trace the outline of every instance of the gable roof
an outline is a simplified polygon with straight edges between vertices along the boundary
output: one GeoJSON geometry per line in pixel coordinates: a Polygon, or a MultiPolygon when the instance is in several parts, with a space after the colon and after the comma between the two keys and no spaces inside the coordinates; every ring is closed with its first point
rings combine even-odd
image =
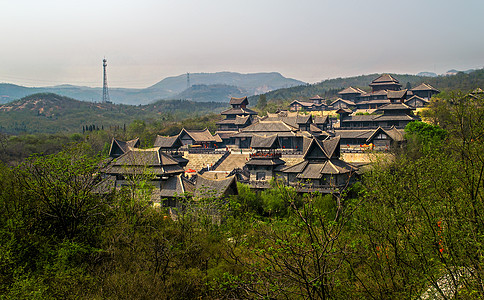
{"type": "Polygon", "coordinates": [[[320,95],[316,95],[310,98],[308,99],[311,100],[324,100],[320,95]]]}
{"type": "Polygon", "coordinates": [[[281,171],[285,173],[300,173],[304,170],[308,163],[309,162],[305,160],[301,162],[294,165],[283,168],[281,171]]]}
{"type": "Polygon", "coordinates": [[[329,116],[328,115],[324,115],[322,116],[315,116],[313,122],[315,124],[323,124],[328,123],[329,119],[329,116]]]}
{"type": "Polygon", "coordinates": [[[274,149],[281,148],[277,134],[272,135],[267,137],[253,134],[255,135],[252,136],[250,147],[256,149],[274,149]]]}
{"type": "Polygon", "coordinates": [[[293,100],[289,105],[289,106],[293,106],[294,104],[298,104],[304,107],[310,107],[317,106],[316,104],[312,102],[308,102],[297,100],[293,100]]]}
{"type": "Polygon", "coordinates": [[[239,105],[244,104],[248,105],[248,99],[246,95],[245,97],[237,98],[231,97],[229,104],[232,105],[239,105]]]}
{"type": "Polygon", "coordinates": [[[227,178],[218,180],[213,180],[206,178],[201,175],[198,175],[196,180],[194,196],[196,198],[200,198],[221,197],[231,195],[235,195],[239,192],[237,192],[236,180],[235,176],[231,176],[227,178]]]}
{"type": "Polygon", "coordinates": [[[175,136],[171,136],[169,137],[157,135],[157,136],[154,143],[154,147],[167,148],[178,148],[182,146],[183,146],[182,143],[179,138],[179,135],[175,136]]]}
{"type": "Polygon", "coordinates": [[[303,156],[304,160],[315,158],[311,156],[311,155],[316,153],[316,157],[320,156],[319,152],[323,154],[323,156],[318,158],[323,159],[336,158],[340,156],[340,152],[339,148],[340,144],[340,137],[339,136],[332,138],[322,141],[317,140],[319,139],[313,138],[305,152],[303,156]]]}
{"type": "Polygon", "coordinates": [[[394,91],[386,91],[388,92],[387,97],[389,99],[401,99],[405,97],[407,93],[407,91],[405,88],[404,90],[394,91]]]}
{"type": "Polygon", "coordinates": [[[380,133],[384,133],[388,136],[394,141],[395,141],[399,142],[404,140],[404,131],[402,130],[398,130],[393,126],[389,129],[385,129],[381,127],[379,127],[372,133],[370,137],[368,137],[367,142],[371,142],[375,137],[376,135],[380,133]]]}
{"type": "Polygon", "coordinates": [[[425,103],[429,103],[429,101],[416,95],[413,96],[406,100],[404,102],[405,105],[409,105],[410,106],[408,103],[412,101],[419,101],[425,103]]]}
{"type": "Polygon", "coordinates": [[[269,115],[262,120],[265,121],[281,121],[292,127],[297,128],[298,128],[300,124],[311,124],[312,120],[312,115],[308,114],[309,115],[303,115],[299,114],[296,112],[287,114],[283,114],[281,111],[279,114],[267,114],[269,115]]]}
{"type": "Polygon", "coordinates": [[[109,163],[110,164],[103,169],[104,172],[110,174],[142,174],[146,173],[156,175],[161,175],[182,173],[183,169],[173,157],[162,152],[160,147],[147,149],[132,149],[109,163]]]}
{"type": "Polygon", "coordinates": [[[370,85],[370,86],[373,84],[391,84],[391,83],[395,84],[399,84],[399,81],[389,74],[383,74],[381,75],[375,79],[374,79],[370,85]]]}
{"type": "Polygon", "coordinates": [[[341,95],[346,94],[360,94],[365,93],[364,91],[358,88],[354,88],[350,86],[351,87],[346,88],[339,92],[337,93],[341,95]]]}
{"type": "Polygon", "coordinates": [[[170,177],[166,180],[162,180],[160,186],[160,195],[162,198],[167,197],[183,197],[185,192],[192,192],[195,185],[180,174],[180,175],[170,177]]]}
{"type": "Polygon", "coordinates": [[[213,135],[214,141],[214,142],[218,143],[222,143],[223,141],[219,134],[217,133],[213,135]]]}
{"type": "Polygon", "coordinates": [[[203,130],[190,130],[190,131],[183,128],[180,132],[178,136],[181,138],[184,134],[189,136],[193,141],[198,142],[217,142],[217,139],[211,134],[207,128],[203,130]]]}
{"type": "Polygon", "coordinates": [[[409,111],[413,108],[403,103],[390,103],[381,106],[376,110],[379,111],[392,111],[401,110],[405,110],[409,111]]]}
{"type": "Polygon", "coordinates": [[[354,106],[356,104],[352,101],[346,100],[339,98],[335,100],[329,105],[333,106],[333,105],[338,102],[342,102],[348,105],[354,106]]]}
{"type": "Polygon", "coordinates": [[[299,129],[284,122],[279,120],[273,121],[267,121],[263,120],[253,124],[243,129],[242,128],[242,132],[281,132],[296,131],[299,129]]]}
{"type": "Polygon", "coordinates": [[[336,110],[336,113],[339,114],[345,113],[349,114],[353,113],[353,111],[347,108],[338,108],[340,109],[336,110]]]}
{"type": "Polygon", "coordinates": [[[431,91],[440,92],[440,91],[436,89],[429,84],[425,83],[422,83],[416,87],[411,89],[411,91],[431,91]]]}
{"type": "Polygon", "coordinates": [[[140,143],[138,138],[132,140],[126,141],[122,141],[115,138],[113,138],[111,144],[109,154],[109,156],[114,157],[115,157],[119,156],[127,152],[131,149],[139,147],[140,143]]]}

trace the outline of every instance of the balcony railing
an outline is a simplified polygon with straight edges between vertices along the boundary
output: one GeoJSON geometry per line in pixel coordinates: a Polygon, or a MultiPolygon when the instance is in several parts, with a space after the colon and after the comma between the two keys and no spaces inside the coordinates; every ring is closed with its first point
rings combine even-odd
{"type": "Polygon", "coordinates": [[[257,153],[252,153],[248,156],[251,158],[257,158],[268,159],[279,158],[283,155],[280,153],[275,153],[267,152],[269,153],[259,152],[255,152],[257,153]]]}

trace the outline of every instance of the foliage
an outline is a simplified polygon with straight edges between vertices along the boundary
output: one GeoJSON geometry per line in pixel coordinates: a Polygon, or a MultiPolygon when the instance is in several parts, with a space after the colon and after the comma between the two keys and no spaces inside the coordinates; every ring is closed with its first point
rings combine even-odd
{"type": "MultiPolygon", "coordinates": [[[[272,182],[272,188],[263,192],[255,192],[243,184],[238,184],[239,195],[226,199],[215,199],[209,192],[204,199],[185,199],[176,210],[150,205],[153,188],[149,183],[152,178],[148,171],[130,178],[128,187],[100,195],[96,187],[101,178],[98,171],[102,161],[93,147],[66,148],[55,154],[34,156],[16,167],[0,165],[0,297],[7,299],[29,298],[48,299],[130,299],[147,298],[180,299],[194,298],[215,299],[417,299],[429,291],[443,299],[480,299],[484,297],[483,281],[484,195],[484,100],[481,94],[449,94],[432,102],[428,115],[433,124],[413,123],[405,129],[411,141],[402,152],[394,153],[392,162],[375,163],[360,183],[343,192],[326,195],[315,193],[300,194],[277,181],[272,182]]],[[[137,122],[123,134],[131,134],[151,130],[151,122],[137,122]]],[[[90,141],[104,130],[89,133],[90,141]]]]}
{"type": "Polygon", "coordinates": [[[54,94],[44,93],[31,95],[10,103],[0,106],[0,132],[11,134],[25,133],[29,134],[42,133],[80,133],[84,131],[91,131],[101,129],[123,128],[135,120],[144,120],[148,122],[175,122],[191,117],[195,117],[220,111],[226,107],[226,103],[208,102],[197,102],[182,100],[159,101],[152,104],[135,106],[118,104],[85,102],[54,94]]]}

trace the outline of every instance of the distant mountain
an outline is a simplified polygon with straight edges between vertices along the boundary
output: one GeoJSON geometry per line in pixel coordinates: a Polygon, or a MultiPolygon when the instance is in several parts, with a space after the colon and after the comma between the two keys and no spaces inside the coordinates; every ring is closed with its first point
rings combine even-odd
{"type": "MultiPolygon", "coordinates": [[[[276,72],[268,73],[259,73],[243,74],[232,72],[218,72],[216,73],[189,73],[190,85],[211,85],[218,84],[234,86],[245,89],[251,95],[263,93],[276,89],[306,84],[303,82],[298,80],[287,78],[276,72]]],[[[151,90],[161,90],[178,94],[185,90],[187,87],[187,75],[185,74],[174,77],[168,77],[148,88],[151,90]]]]}
{"type": "MultiPolygon", "coordinates": [[[[204,89],[200,90],[201,94],[197,95],[196,88],[186,92],[186,97],[199,101],[198,99],[203,99],[203,101],[221,101],[225,102],[230,99],[219,97],[228,91],[226,86],[232,86],[241,91],[244,91],[244,96],[248,96],[267,92],[276,89],[304,84],[304,82],[293,79],[287,78],[278,73],[263,73],[243,74],[231,72],[220,72],[216,73],[194,73],[189,75],[191,85],[213,85],[211,91],[215,97],[211,99],[204,89]],[[221,88],[220,92],[216,88],[221,88]]],[[[187,74],[174,77],[169,77],[162,80],[154,85],[144,89],[109,88],[110,100],[115,103],[119,103],[136,105],[143,104],[149,104],[161,99],[184,99],[185,95],[181,93],[187,89],[187,74]]],[[[96,102],[100,102],[102,98],[102,88],[94,88],[81,86],[65,85],[33,88],[4,83],[0,85],[0,103],[5,103],[36,93],[53,93],[84,101],[96,102]]]]}
{"type": "Polygon", "coordinates": [[[100,128],[104,127],[129,125],[133,120],[148,120],[169,119],[175,121],[184,119],[189,114],[204,115],[202,114],[218,113],[227,107],[227,103],[215,102],[204,102],[165,100],[158,101],[152,104],[139,106],[81,101],[51,93],[38,93],[23,98],[0,106],[0,132],[12,134],[29,133],[82,132],[82,127],[92,125],[100,128]]]}

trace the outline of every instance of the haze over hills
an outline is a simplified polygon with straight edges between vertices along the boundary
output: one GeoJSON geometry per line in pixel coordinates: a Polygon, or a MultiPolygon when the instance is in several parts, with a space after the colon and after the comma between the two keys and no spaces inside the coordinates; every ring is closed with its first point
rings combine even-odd
{"type": "MultiPolygon", "coordinates": [[[[276,72],[268,73],[261,73],[243,74],[232,72],[219,72],[215,73],[194,73],[189,75],[190,79],[190,86],[200,85],[213,86],[208,88],[214,92],[212,97],[207,97],[206,90],[199,90],[203,94],[198,95],[195,88],[182,95],[187,88],[187,74],[166,78],[155,84],[145,89],[111,88],[109,90],[111,101],[115,103],[130,104],[135,105],[152,103],[157,100],[166,99],[191,99],[194,101],[208,101],[227,102],[231,96],[236,96],[240,94],[233,94],[234,89],[227,89],[227,86],[233,86],[237,90],[243,91],[244,95],[253,95],[267,92],[272,90],[304,84],[304,82],[293,79],[287,78],[276,72]]],[[[10,84],[0,84],[0,103],[5,103],[36,93],[53,93],[84,101],[99,102],[102,97],[102,88],[94,88],[82,86],[68,85],[63,85],[47,87],[37,87],[33,88],[10,84]]]]}

